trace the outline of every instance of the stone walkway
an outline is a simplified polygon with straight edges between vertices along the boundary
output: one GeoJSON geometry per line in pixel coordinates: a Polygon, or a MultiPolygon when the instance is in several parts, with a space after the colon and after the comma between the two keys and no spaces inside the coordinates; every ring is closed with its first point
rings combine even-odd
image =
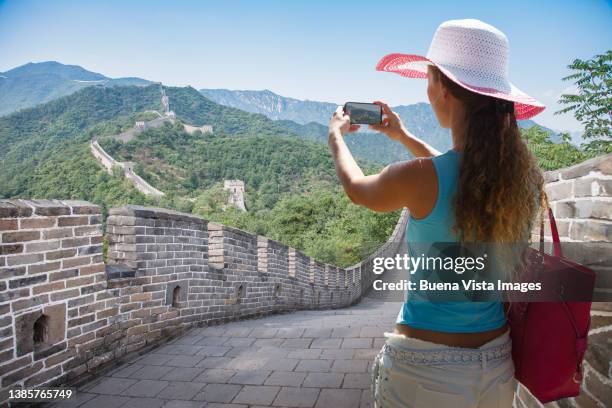
{"type": "Polygon", "coordinates": [[[53,406],[58,407],[100,408],[131,407],[154,408],[211,408],[284,407],[349,408],[372,406],[369,375],[373,359],[383,345],[383,332],[392,330],[394,320],[401,304],[367,297],[351,308],[323,311],[303,311],[257,319],[239,321],[217,326],[193,329],[181,337],[148,353],[126,362],[112,371],[79,388],[76,399],[53,406]]]}

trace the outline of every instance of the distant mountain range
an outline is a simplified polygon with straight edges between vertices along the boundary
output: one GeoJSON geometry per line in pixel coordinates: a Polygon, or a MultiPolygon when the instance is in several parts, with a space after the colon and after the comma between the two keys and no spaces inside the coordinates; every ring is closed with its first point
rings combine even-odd
{"type": "MultiPolygon", "coordinates": [[[[249,112],[262,114],[273,120],[288,120],[307,126],[309,134],[322,132],[316,124],[322,125],[326,128],[330,117],[337,107],[338,103],[323,102],[304,100],[281,96],[267,89],[259,91],[250,90],[200,89],[201,93],[208,98],[220,104],[237,108],[249,112]]],[[[418,104],[396,106],[391,108],[399,114],[407,128],[418,137],[424,139],[439,149],[445,150],[450,147],[450,130],[440,128],[430,105],[426,103],[416,103],[418,104]]],[[[531,120],[522,120],[517,122],[521,128],[529,128],[535,125],[539,126],[550,133],[552,140],[559,140],[555,131],[538,124],[531,120]]]]}
{"type": "Polygon", "coordinates": [[[101,74],[89,71],[79,66],[73,65],[66,65],[53,61],[38,63],[29,63],[2,73],[0,73],[0,115],[2,115],[50,101],[72,93],[78,90],[92,85],[111,86],[137,85],[141,86],[150,84],[153,82],[139,78],[109,78],[101,74]]]}
{"type": "MultiPolygon", "coordinates": [[[[108,87],[130,85],[144,86],[154,83],[147,80],[133,77],[113,79],[75,65],[66,65],[53,61],[38,63],[29,63],[0,74],[0,116],[25,108],[32,107],[69,94],[89,86],[99,86],[108,87]]],[[[200,93],[208,99],[218,104],[262,115],[279,123],[276,124],[303,138],[325,143],[327,139],[327,124],[330,116],[337,107],[336,103],[295,99],[279,95],[269,90],[258,91],[250,90],[201,89],[200,93]]],[[[407,128],[417,136],[443,152],[451,146],[450,130],[440,128],[430,105],[425,103],[395,106],[394,110],[399,113],[407,128]]],[[[347,142],[356,155],[381,163],[385,163],[412,157],[402,146],[380,134],[366,131],[347,137],[347,142]]],[[[553,130],[544,127],[530,120],[518,122],[520,126],[526,128],[537,125],[550,133],[553,140],[559,139],[553,130]]]]}

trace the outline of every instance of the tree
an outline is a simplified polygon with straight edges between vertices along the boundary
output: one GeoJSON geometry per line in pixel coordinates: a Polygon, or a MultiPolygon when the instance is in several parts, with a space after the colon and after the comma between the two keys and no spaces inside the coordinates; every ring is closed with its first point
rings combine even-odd
{"type": "Polygon", "coordinates": [[[563,78],[563,80],[573,80],[578,89],[578,94],[563,94],[559,100],[565,107],[554,114],[560,114],[572,111],[575,117],[585,125],[585,131],[582,139],[592,139],[582,147],[589,151],[595,151],[599,154],[612,152],[612,51],[608,50],[605,54],[597,55],[590,60],[575,59],[568,68],[577,72],[563,78]]]}
{"type": "Polygon", "coordinates": [[[526,142],[528,147],[537,158],[539,166],[544,170],[552,170],[573,165],[582,161],[590,157],[577,147],[570,143],[570,135],[567,133],[561,133],[561,142],[557,143],[550,140],[549,133],[538,126],[533,126],[530,128],[521,130],[522,136],[526,142]]]}

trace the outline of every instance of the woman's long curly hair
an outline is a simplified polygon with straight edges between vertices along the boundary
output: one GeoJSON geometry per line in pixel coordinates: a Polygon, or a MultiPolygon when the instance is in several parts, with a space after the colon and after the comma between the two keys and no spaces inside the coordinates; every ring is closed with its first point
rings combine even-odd
{"type": "Polygon", "coordinates": [[[530,233],[539,212],[545,208],[544,178],[534,156],[529,150],[521,135],[514,112],[514,103],[469,91],[452,81],[435,66],[430,66],[435,80],[440,80],[450,93],[462,103],[465,109],[465,126],[463,151],[457,192],[454,198],[455,223],[454,232],[462,236],[461,242],[516,243],[530,240],[530,233]]]}

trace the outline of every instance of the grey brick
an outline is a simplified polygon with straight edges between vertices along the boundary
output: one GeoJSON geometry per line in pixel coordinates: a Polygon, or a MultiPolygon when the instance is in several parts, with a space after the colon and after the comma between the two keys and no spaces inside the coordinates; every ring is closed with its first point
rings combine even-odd
{"type": "Polygon", "coordinates": [[[317,387],[336,388],[340,388],[344,378],[344,374],[338,373],[309,373],[303,382],[301,387],[317,387]]]}
{"type": "Polygon", "coordinates": [[[297,366],[294,371],[303,372],[328,372],[330,369],[332,361],[330,360],[301,360],[297,366]]]}
{"type": "Polygon", "coordinates": [[[90,389],[87,390],[92,393],[103,394],[118,395],[127,388],[137,382],[136,380],[127,379],[123,378],[119,378],[105,377],[97,385],[90,389]]]}
{"type": "Polygon", "coordinates": [[[280,358],[272,359],[266,363],[263,367],[265,369],[273,370],[288,371],[292,371],[296,367],[300,360],[294,359],[280,358]]]}
{"type": "Polygon", "coordinates": [[[173,381],[192,381],[202,373],[204,369],[198,368],[194,368],[178,367],[173,369],[166,374],[161,378],[162,380],[173,381]]]}
{"type": "Polygon", "coordinates": [[[163,407],[164,408],[202,408],[202,403],[200,402],[195,401],[173,400],[168,400],[163,407]]]}
{"type": "Polygon", "coordinates": [[[373,339],[371,338],[345,338],[343,340],[341,348],[345,349],[368,348],[372,347],[373,339]]]}
{"type": "Polygon", "coordinates": [[[330,328],[307,328],[303,334],[302,333],[302,337],[306,337],[321,338],[331,337],[332,329],[330,328]]]}
{"type": "Polygon", "coordinates": [[[353,389],[322,389],[320,393],[319,397],[315,406],[317,408],[327,408],[331,407],[338,408],[354,408],[359,406],[361,398],[361,390],[353,389]]]}
{"type": "Polygon", "coordinates": [[[225,357],[206,357],[205,359],[201,361],[196,365],[197,367],[210,368],[226,368],[228,363],[233,360],[231,358],[225,357]]]}
{"type": "Polygon", "coordinates": [[[279,371],[275,371],[266,379],[264,384],[267,385],[288,386],[299,387],[305,378],[307,373],[301,372],[279,371]]]}
{"type": "Polygon", "coordinates": [[[205,386],[202,392],[196,395],[193,399],[199,401],[227,403],[231,402],[241,389],[243,387],[239,385],[223,384],[209,384],[205,386]]]}
{"type": "Polygon", "coordinates": [[[231,377],[235,375],[236,371],[235,370],[215,368],[210,368],[212,369],[207,369],[200,375],[194,380],[198,382],[213,383],[226,383],[231,377]]]}
{"type": "Polygon", "coordinates": [[[141,380],[134,384],[129,387],[122,392],[122,395],[127,396],[149,397],[153,397],[160,393],[169,383],[167,381],[141,380]]]}
{"type": "Polygon", "coordinates": [[[178,367],[195,367],[201,360],[205,358],[204,356],[195,356],[187,355],[189,356],[178,355],[169,360],[165,365],[169,366],[178,367]]]}
{"type": "Polygon", "coordinates": [[[207,384],[202,383],[188,382],[172,382],[157,395],[157,398],[170,399],[181,400],[179,399],[190,400],[207,384]]]}
{"type": "Polygon", "coordinates": [[[84,404],[78,408],[117,408],[121,406],[127,402],[130,398],[118,396],[104,395],[100,395],[88,401],[84,404]]]}
{"type": "Polygon", "coordinates": [[[158,380],[169,372],[174,368],[170,366],[147,366],[142,366],[142,368],[129,375],[129,378],[135,379],[146,380],[158,380]]]}
{"type": "Polygon", "coordinates": [[[135,398],[129,398],[125,404],[120,407],[123,408],[160,408],[164,406],[165,401],[161,399],[155,398],[149,398],[137,397],[135,398]]]}
{"type": "Polygon", "coordinates": [[[294,350],[288,353],[287,357],[293,359],[319,359],[321,354],[322,349],[304,349],[300,350],[294,350]]]}
{"type": "Polygon", "coordinates": [[[274,406],[299,407],[313,407],[316,401],[320,391],[316,388],[305,388],[283,387],[274,402],[274,406]]]}
{"type": "Polygon", "coordinates": [[[353,373],[366,372],[368,365],[368,361],[364,360],[334,360],[331,369],[332,372],[353,373]]]}
{"type": "Polygon", "coordinates": [[[272,372],[268,370],[250,370],[248,371],[239,371],[227,382],[236,384],[257,385],[262,385],[270,374],[272,372]]]}
{"type": "Polygon", "coordinates": [[[341,388],[349,388],[366,389],[370,388],[371,382],[369,373],[349,373],[345,375],[344,381],[341,388]]]}
{"type": "Polygon", "coordinates": [[[250,386],[245,386],[235,398],[233,402],[237,403],[250,404],[268,405],[272,403],[276,397],[280,390],[280,387],[272,386],[252,386],[248,385],[250,386]]]}
{"type": "Polygon", "coordinates": [[[318,349],[335,349],[340,348],[343,339],[339,338],[314,338],[309,348],[318,349]]]}
{"type": "Polygon", "coordinates": [[[334,360],[339,359],[352,359],[354,354],[354,349],[323,349],[320,359],[330,359],[334,360]]]}

